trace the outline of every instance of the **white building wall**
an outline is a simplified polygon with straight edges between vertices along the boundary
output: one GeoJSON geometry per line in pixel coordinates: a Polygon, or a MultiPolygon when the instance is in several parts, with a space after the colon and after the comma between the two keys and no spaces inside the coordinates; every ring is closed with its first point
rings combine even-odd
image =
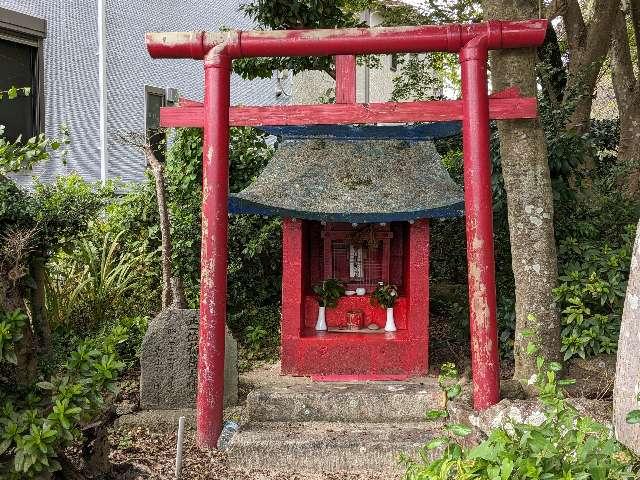
{"type": "MultiPolygon", "coordinates": [[[[116,131],[143,131],[145,118],[145,85],[177,88],[182,96],[201,101],[203,94],[203,68],[201,60],[152,60],[147,54],[144,43],[145,31],[217,30],[221,27],[251,29],[251,22],[237,10],[242,0],[209,0],[205,2],[196,0],[145,0],[132,2],[128,0],[106,0],[107,67],[108,178],[139,181],[143,178],[145,165],[142,154],[118,142],[116,131]]],[[[47,37],[45,41],[45,67],[46,131],[48,135],[56,135],[60,124],[65,123],[70,127],[72,141],[66,165],[56,159],[42,163],[29,175],[35,175],[43,181],[51,181],[58,175],[76,171],[89,180],[100,180],[97,11],[97,0],[0,0],[0,7],[47,19],[47,37]]],[[[275,82],[271,80],[244,81],[234,74],[232,81],[232,104],[271,104],[287,100],[283,95],[279,101],[275,96],[275,82]]]]}

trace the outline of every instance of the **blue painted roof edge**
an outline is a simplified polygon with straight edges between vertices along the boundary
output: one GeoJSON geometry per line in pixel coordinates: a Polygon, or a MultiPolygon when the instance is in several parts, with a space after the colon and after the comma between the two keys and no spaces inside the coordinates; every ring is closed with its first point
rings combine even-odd
{"type": "Polygon", "coordinates": [[[321,139],[340,141],[375,140],[402,140],[414,142],[423,141],[429,141],[435,139],[448,137],[459,134],[461,130],[461,122],[457,121],[439,122],[411,125],[317,125],[295,126],[267,126],[259,128],[270,135],[274,135],[286,140],[321,139]]]}
{"type": "Polygon", "coordinates": [[[300,211],[269,206],[250,201],[231,195],[228,203],[229,213],[236,214],[252,214],[266,216],[276,216],[321,221],[356,223],[371,223],[416,220],[426,218],[452,218],[464,216],[464,201],[434,209],[404,212],[384,213],[325,213],[300,211]]]}

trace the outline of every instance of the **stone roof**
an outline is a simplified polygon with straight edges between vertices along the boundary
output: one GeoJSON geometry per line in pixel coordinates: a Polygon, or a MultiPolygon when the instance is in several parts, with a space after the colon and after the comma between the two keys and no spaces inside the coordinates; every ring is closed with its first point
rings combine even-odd
{"type": "Polygon", "coordinates": [[[463,215],[463,189],[449,177],[433,144],[429,141],[413,142],[394,140],[344,140],[316,139],[290,140],[280,143],[274,156],[257,179],[248,188],[230,196],[230,213],[248,213],[318,220],[359,223],[400,221],[424,218],[439,218],[463,215]]]}

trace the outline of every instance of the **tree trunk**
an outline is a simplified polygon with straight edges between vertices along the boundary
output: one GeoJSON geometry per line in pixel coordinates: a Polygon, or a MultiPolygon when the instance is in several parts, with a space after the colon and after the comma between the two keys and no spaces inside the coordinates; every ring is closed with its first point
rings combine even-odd
{"type": "MultiPolygon", "coordinates": [[[[630,194],[637,196],[640,191],[640,171],[638,163],[640,159],[640,136],[638,132],[640,128],[640,82],[634,70],[625,13],[619,10],[613,26],[613,38],[611,51],[612,71],[612,79],[619,112],[620,126],[620,132],[618,150],[618,163],[624,167],[625,172],[622,180],[628,188],[630,194]]],[[[636,40],[640,38],[640,0],[635,0],[630,4],[633,33],[636,40]]],[[[639,64],[636,68],[640,65],[640,59],[635,58],[639,64]]]]}
{"type": "MultiPolygon", "coordinates": [[[[502,170],[506,193],[516,300],[516,334],[514,350],[515,362],[514,379],[526,380],[536,371],[535,358],[526,354],[527,343],[532,340],[539,346],[541,355],[550,360],[557,360],[560,356],[560,321],[551,290],[557,285],[557,261],[553,221],[553,198],[544,133],[538,120],[498,121],[502,170]],[[531,338],[522,335],[527,330],[533,334],[531,338]]],[[[535,75],[536,53],[534,49],[495,50],[491,55],[491,73],[493,92],[513,86],[519,87],[525,96],[536,96],[536,79],[535,75]]],[[[537,2],[533,0],[484,0],[485,18],[510,20],[537,17],[537,2]]]]}
{"type": "Polygon", "coordinates": [[[630,275],[627,289],[619,339],[613,401],[613,421],[617,438],[638,455],[640,455],[640,425],[629,425],[626,421],[626,417],[629,412],[640,408],[640,403],[637,398],[640,387],[640,356],[638,352],[638,333],[640,329],[640,226],[639,223],[632,258],[630,275]]]}
{"type": "Polygon", "coordinates": [[[49,353],[51,346],[51,330],[49,322],[45,309],[45,274],[45,261],[44,257],[38,255],[33,258],[31,262],[31,270],[35,285],[31,292],[31,312],[33,327],[40,353],[46,354],[49,353]]]}
{"type": "Polygon", "coordinates": [[[152,149],[149,145],[145,145],[144,148],[146,158],[151,168],[154,177],[159,215],[162,246],[162,270],[163,274],[162,297],[162,308],[163,310],[171,306],[175,308],[186,308],[186,302],[183,285],[180,278],[172,275],[172,249],[169,213],[166,201],[166,193],[162,163],[156,157],[152,149]]]}
{"type": "MultiPolygon", "coordinates": [[[[594,0],[591,5],[592,13],[590,22],[586,24],[578,0],[564,0],[563,22],[565,27],[569,52],[569,62],[568,67],[569,73],[566,91],[568,97],[578,95],[574,111],[569,120],[567,128],[579,134],[589,131],[593,96],[603,64],[609,50],[613,22],[621,0],[594,0]]],[[[532,0],[524,0],[519,4],[530,4],[532,0]]],[[[565,102],[574,100],[565,96],[565,102]]],[[[515,4],[517,0],[511,0],[515,4]]]]}

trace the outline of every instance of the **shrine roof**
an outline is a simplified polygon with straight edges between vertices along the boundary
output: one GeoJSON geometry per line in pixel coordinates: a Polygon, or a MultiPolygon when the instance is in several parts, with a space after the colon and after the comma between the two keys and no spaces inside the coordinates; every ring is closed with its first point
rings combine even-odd
{"type": "Polygon", "coordinates": [[[229,209],[230,213],[244,213],[325,221],[358,223],[404,221],[425,218],[457,217],[463,214],[463,189],[450,178],[432,141],[381,140],[377,139],[347,140],[336,138],[305,138],[280,142],[273,157],[256,180],[242,191],[230,196],[229,209]]]}

